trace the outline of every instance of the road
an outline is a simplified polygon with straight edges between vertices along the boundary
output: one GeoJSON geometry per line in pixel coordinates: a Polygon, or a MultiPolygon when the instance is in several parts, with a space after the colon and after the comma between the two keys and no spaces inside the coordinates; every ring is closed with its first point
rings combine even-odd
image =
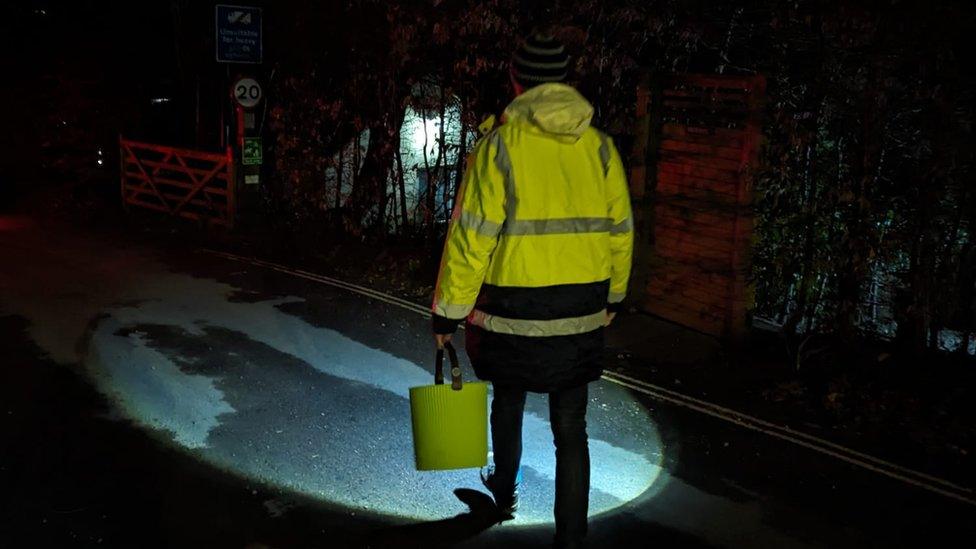
{"type": "MultiPolygon", "coordinates": [[[[2,476],[5,487],[0,545],[33,547],[39,542],[78,546],[281,547],[544,546],[551,537],[554,461],[544,395],[531,395],[526,409],[523,502],[517,519],[494,526],[482,511],[489,505],[474,470],[420,474],[412,468],[408,387],[431,383],[433,350],[427,320],[415,311],[318,282],[200,252],[192,247],[152,247],[133,237],[80,234],[20,217],[0,217],[0,325],[3,333],[2,476]]],[[[601,380],[592,386],[588,420],[592,454],[591,543],[593,547],[875,547],[931,545],[960,534],[972,538],[975,506],[932,494],[792,444],[601,380]]]]}

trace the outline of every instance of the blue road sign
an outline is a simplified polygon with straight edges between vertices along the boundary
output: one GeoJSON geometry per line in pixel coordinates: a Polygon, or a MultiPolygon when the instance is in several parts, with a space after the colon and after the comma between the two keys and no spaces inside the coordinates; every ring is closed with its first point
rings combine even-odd
{"type": "Polygon", "coordinates": [[[246,6],[216,5],[216,57],[218,62],[258,64],[262,62],[262,8],[246,6]]]}

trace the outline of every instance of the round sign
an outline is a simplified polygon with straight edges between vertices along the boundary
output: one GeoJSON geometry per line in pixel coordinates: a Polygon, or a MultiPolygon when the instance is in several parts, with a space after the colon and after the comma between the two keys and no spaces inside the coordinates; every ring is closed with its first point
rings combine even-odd
{"type": "Polygon", "coordinates": [[[232,91],[234,98],[242,107],[249,108],[253,107],[259,103],[262,97],[262,90],[260,85],[254,78],[240,78],[234,85],[232,91]]]}

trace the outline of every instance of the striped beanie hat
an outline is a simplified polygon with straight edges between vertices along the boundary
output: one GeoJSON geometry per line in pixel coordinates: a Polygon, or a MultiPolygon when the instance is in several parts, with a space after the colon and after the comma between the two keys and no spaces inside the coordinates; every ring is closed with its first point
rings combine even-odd
{"type": "Polygon", "coordinates": [[[512,62],[513,75],[518,83],[526,87],[530,87],[547,82],[561,82],[566,79],[568,72],[569,58],[562,43],[550,34],[536,33],[526,39],[514,54],[512,62]]]}

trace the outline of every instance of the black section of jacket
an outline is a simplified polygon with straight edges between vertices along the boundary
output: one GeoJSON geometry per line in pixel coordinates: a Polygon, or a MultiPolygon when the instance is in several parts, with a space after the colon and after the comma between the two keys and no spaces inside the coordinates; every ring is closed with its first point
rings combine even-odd
{"type": "MultiPolygon", "coordinates": [[[[476,373],[480,379],[496,383],[512,385],[536,392],[550,392],[573,387],[596,380],[602,374],[604,339],[602,328],[587,333],[565,336],[533,337],[494,333],[470,324],[466,325],[466,349],[476,373]]],[[[608,280],[594,283],[562,285],[536,288],[483,286],[475,307],[487,314],[514,319],[545,320],[585,316],[607,309],[608,280]]]]}
{"type": "Polygon", "coordinates": [[[610,281],[606,280],[592,283],[559,285],[543,287],[506,287],[487,284],[483,285],[477,301],[476,308],[490,315],[511,318],[531,320],[548,320],[583,316],[593,314],[606,308],[610,281]]]}
{"type": "Polygon", "coordinates": [[[494,383],[512,385],[533,392],[550,392],[575,387],[598,379],[603,372],[604,328],[587,333],[567,336],[537,337],[519,336],[490,332],[469,323],[466,327],[466,350],[476,374],[480,379],[494,383]]]}

